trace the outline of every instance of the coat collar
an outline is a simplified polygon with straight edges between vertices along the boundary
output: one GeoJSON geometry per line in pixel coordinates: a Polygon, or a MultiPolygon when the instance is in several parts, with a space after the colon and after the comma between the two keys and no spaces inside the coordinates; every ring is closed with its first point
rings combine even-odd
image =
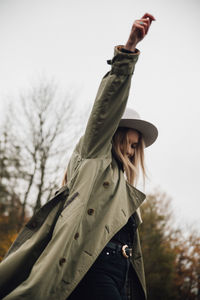
{"type": "Polygon", "coordinates": [[[63,191],[66,196],[67,196],[69,192],[69,189],[67,184],[63,186],[58,190],[56,191],[54,196],[57,196],[63,193],[63,191]]]}

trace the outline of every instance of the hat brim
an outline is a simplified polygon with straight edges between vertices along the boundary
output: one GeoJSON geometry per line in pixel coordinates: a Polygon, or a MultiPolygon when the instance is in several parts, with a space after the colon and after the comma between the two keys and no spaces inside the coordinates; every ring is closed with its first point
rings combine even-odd
{"type": "Polygon", "coordinates": [[[125,127],[137,130],[138,131],[142,134],[145,144],[146,148],[147,147],[153,144],[157,138],[158,136],[158,131],[156,127],[151,123],[140,119],[121,119],[118,127],[125,127]]]}

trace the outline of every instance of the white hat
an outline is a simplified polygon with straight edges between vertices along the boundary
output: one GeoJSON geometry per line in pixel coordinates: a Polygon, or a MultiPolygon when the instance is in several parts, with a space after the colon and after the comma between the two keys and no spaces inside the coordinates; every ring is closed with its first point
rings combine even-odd
{"type": "Polygon", "coordinates": [[[158,131],[156,127],[151,123],[141,119],[138,113],[134,110],[130,108],[126,108],[126,109],[120,121],[119,126],[120,127],[125,127],[134,129],[138,131],[142,134],[145,144],[146,148],[147,147],[154,143],[158,136],[158,131]]]}

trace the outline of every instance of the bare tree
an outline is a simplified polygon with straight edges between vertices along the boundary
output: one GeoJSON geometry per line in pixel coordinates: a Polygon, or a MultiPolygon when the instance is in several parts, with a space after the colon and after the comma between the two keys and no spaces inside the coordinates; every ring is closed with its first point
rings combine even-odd
{"type": "Polygon", "coordinates": [[[76,123],[75,120],[78,118],[76,114],[75,103],[73,96],[69,94],[64,97],[59,95],[57,87],[53,81],[42,80],[36,87],[32,87],[28,92],[21,95],[17,105],[12,110],[12,115],[14,126],[12,132],[12,144],[19,147],[20,164],[23,170],[18,181],[18,194],[21,194],[20,198],[22,203],[21,220],[23,224],[27,205],[32,208],[34,212],[38,210],[42,204],[49,200],[53,192],[59,185],[61,181],[61,174],[65,172],[67,155],[74,144],[76,136],[80,135],[81,127],[81,122],[76,123]]]}
{"type": "Polygon", "coordinates": [[[21,161],[19,155],[19,147],[12,144],[11,141],[11,137],[9,133],[10,128],[11,124],[7,118],[6,122],[2,125],[0,137],[0,216],[7,216],[9,219],[9,227],[18,227],[19,223],[19,215],[21,211],[21,203],[19,198],[15,191],[15,187],[21,172],[21,161]]]}

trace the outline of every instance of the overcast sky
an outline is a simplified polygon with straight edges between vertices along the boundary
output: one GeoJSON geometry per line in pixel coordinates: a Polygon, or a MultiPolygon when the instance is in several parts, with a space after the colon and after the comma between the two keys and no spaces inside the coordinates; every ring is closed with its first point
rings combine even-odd
{"type": "Polygon", "coordinates": [[[146,150],[146,158],[150,180],[147,184],[147,191],[158,187],[172,198],[174,211],[178,224],[200,227],[200,220],[199,216],[200,204],[199,188],[200,184],[200,136],[199,132],[200,124],[199,120],[200,112],[200,62],[199,58],[200,48],[200,0],[143,0],[137,1],[125,0],[121,1],[117,0],[102,1],[88,0],[83,1],[71,0],[0,0],[0,111],[3,116],[5,99],[9,98],[14,99],[22,90],[26,90],[37,78],[44,75],[48,78],[54,78],[63,90],[71,89],[78,90],[77,97],[78,105],[91,108],[101,77],[110,69],[105,60],[112,58],[114,45],[125,44],[128,37],[131,26],[134,20],[139,18],[146,12],[153,14],[156,20],[150,29],[148,36],[138,46],[141,52],[136,68],[131,89],[128,106],[136,109],[143,118],[156,124],[159,130],[159,139],[154,145],[146,150]]]}

